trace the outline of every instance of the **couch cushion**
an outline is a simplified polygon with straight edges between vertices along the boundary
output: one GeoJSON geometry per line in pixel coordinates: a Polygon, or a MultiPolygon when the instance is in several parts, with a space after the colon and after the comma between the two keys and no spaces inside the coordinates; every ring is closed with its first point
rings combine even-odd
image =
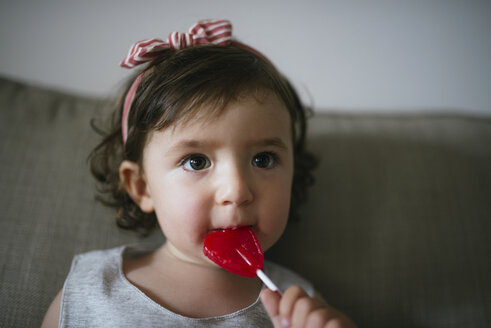
{"type": "Polygon", "coordinates": [[[0,207],[2,211],[0,225],[1,286],[0,291],[0,322],[7,327],[22,327],[39,326],[48,305],[62,286],[74,254],[97,248],[106,248],[137,240],[137,236],[119,231],[113,222],[112,213],[94,200],[94,183],[85,160],[98,138],[90,127],[90,119],[104,109],[104,101],[69,95],[0,79],[0,166],[0,207]]]}
{"type": "Polygon", "coordinates": [[[297,224],[291,224],[282,240],[269,254],[314,281],[327,300],[350,314],[361,327],[487,327],[491,321],[491,244],[489,236],[491,231],[491,119],[441,114],[331,114],[317,116],[311,123],[311,149],[321,158],[316,174],[316,183],[310,194],[310,200],[303,210],[304,218],[297,224]]]}

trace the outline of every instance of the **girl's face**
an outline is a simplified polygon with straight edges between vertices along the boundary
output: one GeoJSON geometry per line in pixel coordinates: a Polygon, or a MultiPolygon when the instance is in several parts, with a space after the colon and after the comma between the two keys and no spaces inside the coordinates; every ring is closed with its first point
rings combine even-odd
{"type": "Polygon", "coordinates": [[[270,248],[280,237],[287,223],[293,175],[293,150],[290,118],[285,105],[272,94],[266,92],[260,97],[248,96],[230,104],[216,119],[196,119],[155,132],[150,137],[143,154],[143,173],[149,201],[156,214],[161,228],[167,239],[166,247],[181,259],[212,265],[202,252],[204,237],[213,230],[249,225],[255,232],[264,250],[270,248]]]}

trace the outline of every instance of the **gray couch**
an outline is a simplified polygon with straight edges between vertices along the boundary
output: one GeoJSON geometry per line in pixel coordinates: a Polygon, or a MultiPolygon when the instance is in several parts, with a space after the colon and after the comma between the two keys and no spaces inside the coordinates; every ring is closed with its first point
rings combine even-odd
{"type": "MultiPolygon", "coordinates": [[[[491,118],[440,113],[430,114],[364,114],[331,113],[317,115],[311,120],[310,147],[320,158],[315,187],[311,190],[309,203],[303,207],[303,220],[291,223],[282,240],[266,255],[270,258],[291,267],[313,281],[329,302],[349,314],[360,327],[491,327],[491,135],[491,118]]],[[[1,158],[0,181],[0,273],[0,327],[35,327],[39,325],[50,302],[61,288],[74,254],[139,241],[140,237],[116,229],[111,211],[94,201],[94,184],[86,164],[86,157],[98,139],[89,126],[90,118],[100,115],[106,106],[103,100],[71,95],[0,78],[0,150],[1,158]]],[[[157,234],[149,238],[152,243],[163,237],[157,234]]]]}

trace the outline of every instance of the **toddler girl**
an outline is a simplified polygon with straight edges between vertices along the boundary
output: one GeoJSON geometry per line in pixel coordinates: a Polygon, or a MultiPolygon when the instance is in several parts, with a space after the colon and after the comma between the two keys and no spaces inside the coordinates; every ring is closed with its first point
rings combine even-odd
{"type": "Polygon", "coordinates": [[[308,282],[291,271],[269,262],[264,264],[264,272],[284,291],[282,296],[265,289],[259,279],[238,276],[221,269],[203,255],[203,242],[208,233],[223,229],[248,226],[255,232],[264,250],[269,249],[282,235],[289,216],[293,215],[311,179],[311,157],[304,149],[305,111],[292,87],[267,59],[252,48],[231,39],[231,24],[223,19],[197,22],[187,34],[171,33],[166,41],[155,39],[142,41],[134,45],[121,65],[128,68],[146,63],[146,67],[134,77],[114,115],[113,129],[90,155],[91,170],[101,185],[105,203],[117,209],[117,222],[120,227],[147,233],[159,227],[166,238],[165,244],[155,248],[133,245],[102,251],[96,251],[76,256],[63,288],[50,307],[44,321],[44,326],[77,327],[198,327],[207,326],[230,327],[353,327],[352,323],[346,316],[327,305],[308,282]]]}

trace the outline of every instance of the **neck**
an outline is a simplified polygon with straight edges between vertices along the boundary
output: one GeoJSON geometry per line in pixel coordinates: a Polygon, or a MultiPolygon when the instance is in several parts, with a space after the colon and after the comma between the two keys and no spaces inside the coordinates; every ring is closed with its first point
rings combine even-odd
{"type": "Polygon", "coordinates": [[[261,285],[259,279],[255,278],[248,278],[233,274],[217,266],[207,259],[204,260],[191,258],[187,256],[178,250],[170,243],[165,243],[155,254],[155,268],[162,274],[169,278],[188,282],[196,287],[200,285],[207,286],[212,286],[214,290],[219,290],[221,286],[229,293],[232,289],[240,289],[241,286],[261,285]]]}
{"type": "Polygon", "coordinates": [[[257,278],[246,278],[228,272],[211,263],[191,259],[176,251],[171,244],[165,244],[153,254],[148,267],[157,275],[157,281],[163,282],[160,287],[164,294],[175,300],[179,299],[180,304],[170,304],[167,300],[165,306],[171,310],[181,314],[193,317],[204,317],[228,314],[249,306],[257,300],[263,283],[257,278]],[[207,306],[203,306],[203,300],[207,300],[207,306]]]}

